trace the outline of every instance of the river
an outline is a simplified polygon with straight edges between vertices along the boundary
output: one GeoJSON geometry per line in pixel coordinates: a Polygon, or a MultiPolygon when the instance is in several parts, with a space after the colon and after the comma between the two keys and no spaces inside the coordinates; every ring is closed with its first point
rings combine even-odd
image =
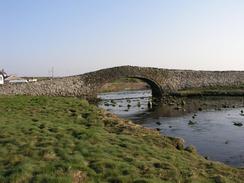
{"type": "Polygon", "coordinates": [[[165,135],[183,138],[185,141],[185,146],[191,145],[195,146],[198,152],[210,160],[216,160],[235,167],[244,167],[244,126],[240,126],[244,123],[244,116],[243,112],[244,108],[244,97],[205,97],[181,98],[172,103],[166,104],[162,103],[152,107],[151,102],[152,99],[150,90],[142,90],[138,91],[127,91],[106,93],[102,93],[97,96],[103,100],[97,105],[123,118],[129,119],[146,127],[155,128],[165,135]]]}

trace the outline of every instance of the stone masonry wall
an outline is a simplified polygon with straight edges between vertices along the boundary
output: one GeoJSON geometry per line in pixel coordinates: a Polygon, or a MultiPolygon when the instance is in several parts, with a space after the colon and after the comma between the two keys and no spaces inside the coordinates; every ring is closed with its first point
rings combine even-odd
{"type": "Polygon", "coordinates": [[[99,89],[106,83],[120,78],[131,77],[135,78],[139,78],[151,85],[152,89],[156,93],[160,92],[162,93],[166,93],[170,91],[176,91],[180,89],[193,88],[205,87],[212,86],[232,86],[239,85],[244,83],[244,71],[202,71],[180,70],[173,70],[154,68],[142,67],[124,66],[118,67],[110,68],[75,76],[59,78],[51,80],[45,80],[31,83],[13,84],[8,84],[0,86],[0,95],[36,95],[59,96],[78,96],[86,98],[94,97],[99,89]]]}

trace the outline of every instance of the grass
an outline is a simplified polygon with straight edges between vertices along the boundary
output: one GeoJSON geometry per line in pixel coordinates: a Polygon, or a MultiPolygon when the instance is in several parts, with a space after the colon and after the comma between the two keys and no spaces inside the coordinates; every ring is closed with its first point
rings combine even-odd
{"type": "Polygon", "coordinates": [[[76,98],[52,97],[4,96],[0,96],[0,183],[24,183],[28,182],[53,183],[105,182],[116,183],[158,183],[200,182],[204,183],[233,182],[233,183],[244,182],[244,170],[230,167],[220,163],[208,161],[196,153],[195,148],[190,148],[184,149],[181,140],[173,138],[162,136],[156,131],[151,130],[144,128],[129,121],[123,120],[94,106],[83,100],[76,98]]]}
{"type": "Polygon", "coordinates": [[[174,96],[180,96],[184,97],[193,96],[244,96],[244,84],[242,84],[238,86],[220,86],[216,87],[216,86],[211,87],[199,88],[195,88],[180,90],[171,94],[174,96]]]}

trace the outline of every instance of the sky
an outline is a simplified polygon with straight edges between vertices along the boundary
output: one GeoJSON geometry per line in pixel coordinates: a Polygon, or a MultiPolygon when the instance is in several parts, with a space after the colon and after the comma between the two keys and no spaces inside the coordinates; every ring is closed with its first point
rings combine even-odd
{"type": "Polygon", "coordinates": [[[210,70],[244,70],[244,0],[238,0],[0,0],[0,68],[4,68],[8,73],[24,76],[49,76],[53,67],[55,76],[62,76],[80,74],[104,68],[124,65],[128,65],[177,69],[210,70]]]}

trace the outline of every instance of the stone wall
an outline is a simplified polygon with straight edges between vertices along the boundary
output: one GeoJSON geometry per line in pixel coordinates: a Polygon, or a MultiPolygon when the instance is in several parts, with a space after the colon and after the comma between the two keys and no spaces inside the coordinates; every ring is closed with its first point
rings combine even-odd
{"type": "Polygon", "coordinates": [[[97,71],[75,76],[59,78],[51,80],[45,80],[31,83],[7,84],[0,87],[0,94],[5,95],[14,95],[18,94],[23,95],[37,95],[60,96],[79,96],[85,98],[94,97],[99,89],[106,83],[121,78],[129,77],[141,79],[149,84],[152,88],[153,94],[159,97],[165,93],[182,89],[215,86],[236,86],[244,83],[244,71],[202,71],[180,70],[173,70],[154,68],[126,66],[121,66],[97,71]]]}
{"type": "Polygon", "coordinates": [[[5,95],[30,95],[37,96],[41,95],[52,96],[80,96],[84,98],[88,98],[86,97],[89,96],[90,89],[89,86],[84,84],[80,77],[64,77],[66,78],[61,78],[50,80],[46,80],[35,82],[25,83],[7,84],[0,86],[0,94],[5,95]]]}

